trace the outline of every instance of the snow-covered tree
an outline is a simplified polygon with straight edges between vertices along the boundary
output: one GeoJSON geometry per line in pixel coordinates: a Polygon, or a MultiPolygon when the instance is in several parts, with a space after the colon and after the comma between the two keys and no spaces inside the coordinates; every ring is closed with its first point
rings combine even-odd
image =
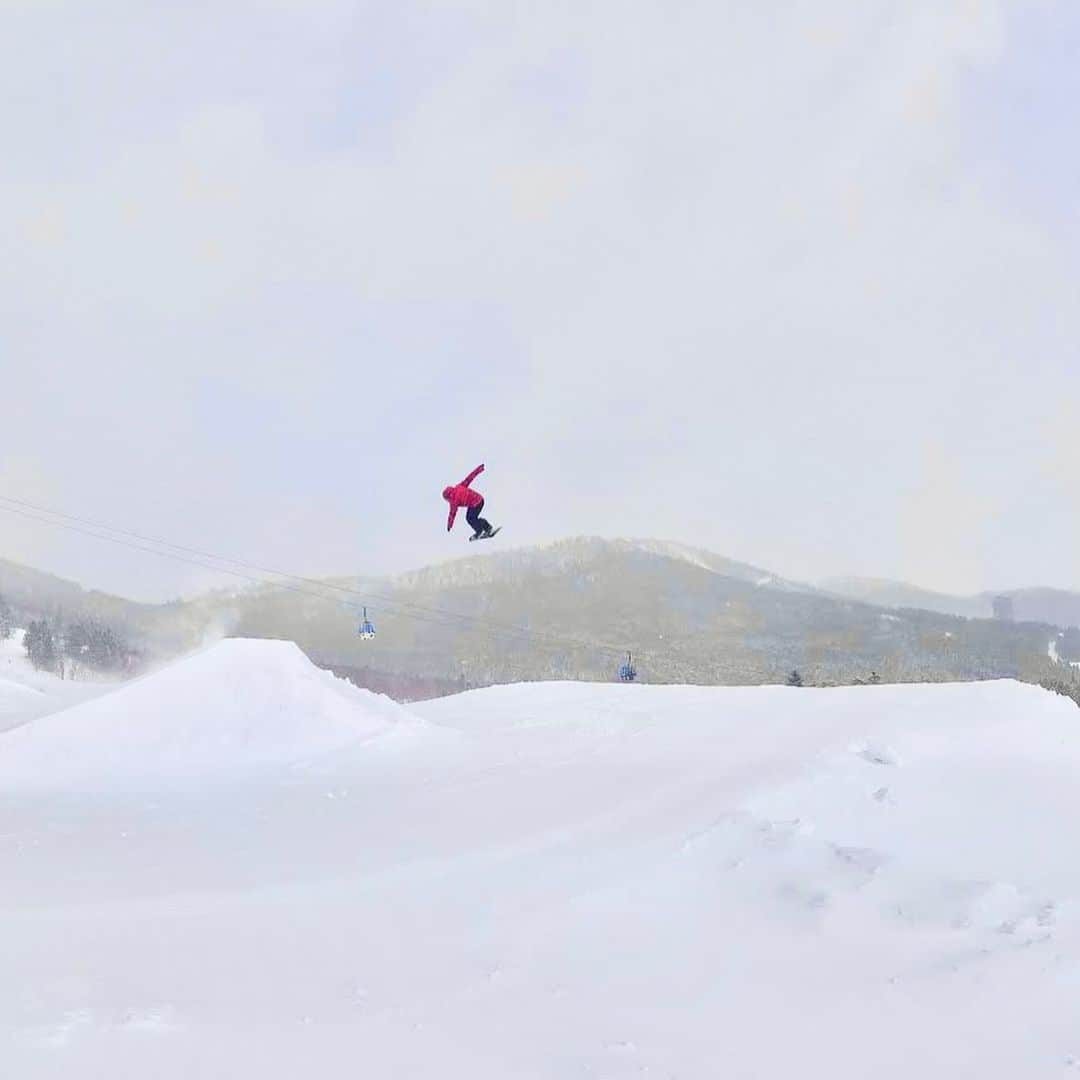
{"type": "Polygon", "coordinates": [[[787,679],[787,685],[790,686],[800,687],[804,685],[802,677],[800,673],[797,669],[792,670],[787,679]]]}
{"type": "Polygon", "coordinates": [[[40,619],[29,622],[24,639],[24,645],[28,658],[35,668],[56,673],[60,668],[60,658],[52,628],[46,619],[40,619]]]}
{"type": "Polygon", "coordinates": [[[90,617],[83,617],[69,624],[65,629],[63,643],[63,653],[68,662],[69,670],[74,671],[81,667],[101,671],[120,671],[126,666],[132,655],[130,647],[113,628],[90,617]]]}
{"type": "Polygon", "coordinates": [[[14,619],[12,611],[2,596],[0,596],[0,640],[5,640],[11,637],[14,627],[14,619]]]}

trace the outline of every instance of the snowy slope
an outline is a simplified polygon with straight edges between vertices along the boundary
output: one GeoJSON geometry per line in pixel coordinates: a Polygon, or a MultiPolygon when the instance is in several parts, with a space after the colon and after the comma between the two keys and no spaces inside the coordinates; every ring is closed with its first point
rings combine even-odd
{"type": "MultiPolygon", "coordinates": [[[[206,784],[198,771],[160,791],[80,794],[76,787],[2,796],[0,854],[7,873],[0,895],[0,1075],[33,1078],[404,1077],[473,1080],[660,1077],[1059,1078],[1080,1067],[1080,866],[1071,849],[1080,802],[1080,714],[1069,700],[1017,683],[798,690],[544,684],[493,688],[412,707],[426,723],[411,724],[400,708],[371,719],[370,702],[356,698],[361,738],[285,772],[311,723],[324,750],[351,724],[324,726],[325,683],[297,684],[289,651],[248,643],[206,665],[172,669],[169,696],[202,701],[222,725],[237,715],[221,685],[232,665],[283,668],[289,706],[265,729],[273,744],[292,748],[230,785],[206,784]]],[[[135,722],[150,722],[157,734],[114,760],[122,779],[140,755],[154,763],[167,724],[183,727],[182,746],[202,737],[185,710],[150,709],[151,680],[97,704],[131,705],[92,717],[97,732],[129,735],[135,722]]],[[[244,748],[256,754],[260,732],[245,726],[244,748]]],[[[0,759],[16,742],[0,735],[0,759]]]]}
{"type": "Polygon", "coordinates": [[[24,631],[16,630],[10,639],[0,640],[0,731],[99,695],[113,688],[113,684],[84,682],[63,680],[52,673],[36,671],[27,659],[22,642],[24,631]]]}

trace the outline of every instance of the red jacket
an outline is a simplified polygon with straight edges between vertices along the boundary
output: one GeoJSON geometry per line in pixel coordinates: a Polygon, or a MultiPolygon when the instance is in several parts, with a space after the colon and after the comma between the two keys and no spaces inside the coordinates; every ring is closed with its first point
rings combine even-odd
{"type": "Polygon", "coordinates": [[[475,469],[459,484],[443,488],[443,497],[450,505],[450,514],[446,522],[446,532],[454,528],[454,518],[458,516],[458,511],[463,507],[484,507],[484,498],[479,491],[475,491],[469,486],[484,470],[483,465],[476,465],[475,469]]]}
{"type": "Polygon", "coordinates": [[[470,488],[471,483],[485,468],[484,464],[479,464],[460,484],[446,487],[443,492],[443,498],[449,502],[450,508],[448,520],[447,531],[451,530],[454,524],[457,512],[462,507],[479,507],[483,505],[484,499],[479,493],[470,488]]]}

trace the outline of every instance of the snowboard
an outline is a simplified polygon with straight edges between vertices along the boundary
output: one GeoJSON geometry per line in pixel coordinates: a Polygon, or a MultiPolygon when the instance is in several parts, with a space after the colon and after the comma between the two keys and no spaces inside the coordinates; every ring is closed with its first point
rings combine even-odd
{"type": "Polygon", "coordinates": [[[502,526],[496,526],[489,533],[478,535],[470,535],[469,539],[470,541],[491,539],[501,531],[502,526]]]}

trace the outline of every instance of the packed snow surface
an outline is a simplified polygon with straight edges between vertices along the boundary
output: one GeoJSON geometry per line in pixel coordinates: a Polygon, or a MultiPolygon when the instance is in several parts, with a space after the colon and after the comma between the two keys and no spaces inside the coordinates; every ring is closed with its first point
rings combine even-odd
{"type": "Polygon", "coordinates": [[[1059,1078],[1080,1070],[1080,864],[1073,836],[1080,813],[1080,715],[1071,701],[1018,683],[833,689],[713,688],[547,684],[492,688],[404,709],[330,683],[285,645],[235,642],[135,686],[0,736],[0,759],[11,758],[0,784],[0,1026],[0,1075],[16,1078],[426,1078],[472,1080],[660,1077],[1059,1078]],[[62,749],[88,760],[94,739],[125,743],[72,772],[62,749]],[[230,766],[202,775],[216,731],[230,766]],[[162,783],[131,784],[140,759],[162,783]],[[162,774],[168,756],[187,762],[162,774]]]}

